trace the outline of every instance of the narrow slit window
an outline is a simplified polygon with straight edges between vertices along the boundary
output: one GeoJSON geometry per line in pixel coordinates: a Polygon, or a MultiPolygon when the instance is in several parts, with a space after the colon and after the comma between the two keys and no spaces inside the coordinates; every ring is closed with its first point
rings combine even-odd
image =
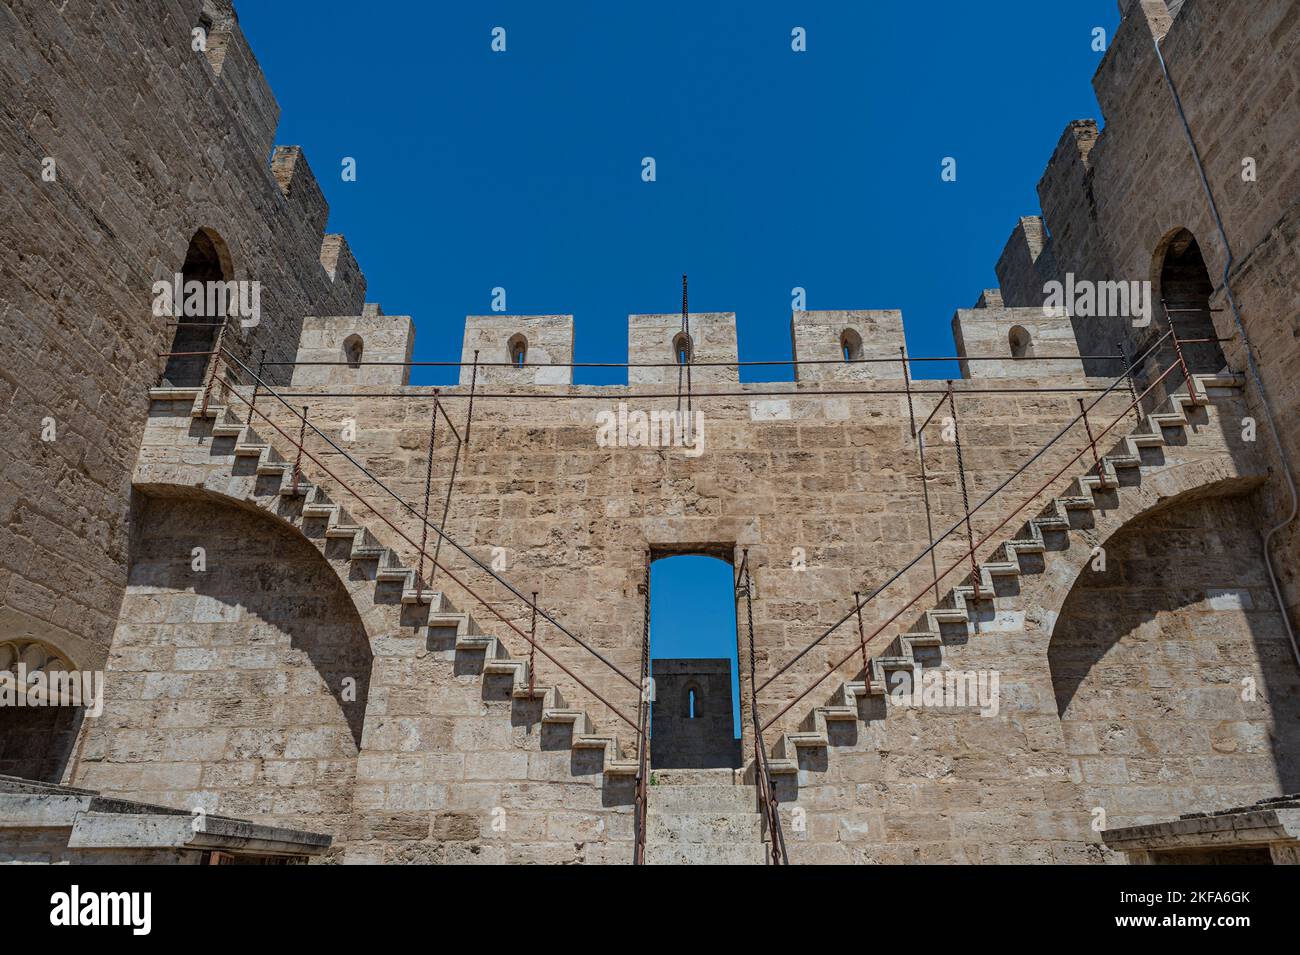
{"type": "Polygon", "coordinates": [[[521,368],[525,366],[527,357],[528,343],[525,337],[517,334],[511,338],[508,344],[508,354],[510,363],[517,368],[521,368]]]}

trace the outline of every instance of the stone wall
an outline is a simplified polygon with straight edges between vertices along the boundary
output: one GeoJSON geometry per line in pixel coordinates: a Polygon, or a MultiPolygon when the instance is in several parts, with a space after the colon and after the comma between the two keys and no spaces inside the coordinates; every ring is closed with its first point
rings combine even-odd
{"type": "Polygon", "coordinates": [[[366,634],[347,593],[310,545],[269,518],[231,506],[186,498],[145,500],[140,510],[140,533],[105,679],[107,703],[102,717],[87,720],[73,784],[132,799],[333,834],[336,852],[349,833],[358,756],[371,679],[371,652],[366,634]],[[194,570],[193,548],[203,547],[206,570],[194,570]]]}
{"type": "MultiPolygon", "coordinates": [[[[998,274],[1008,306],[1041,306],[1042,281],[1072,273],[1079,279],[1150,281],[1159,297],[1161,267],[1169,238],[1185,228],[1197,239],[1215,291],[1210,303],[1215,328],[1230,367],[1244,372],[1247,358],[1222,285],[1228,258],[1152,42],[1157,37],[1182,103],[1232,250],[1231,281],[1292,469],[1300,465],[1300,431],[1287,425],[1300,411],[1294,324],[1300,311],[1296,249],[1300,242],[1300,152],[1293,148],[1300,123],[1300,75],[1297,71],[1300,1],[1267,0],[1244,7],[1205,0],[1188,0],[1174,11],[1162,0],[1131,2],[1093,81],[1105,122],[1104,131],[1092,120],[1073,121],[1064,131],[1038,189],[1049,241],[1043,242],[1044,221],[1021,220],[999,262],[998,274]],[[1254,162],[1254,178],[1242,176],[1248,159],[1254,162]]],[[[1145,334],[1121,319],[1075,318],[1074,325],[1083,353],[1110,352],[1115,341],[1128,339],[1131,353],[1145,334]]],[[[1297,624],[1299,532],[1294,524],[1274,543],[1274,555],[1297,624]]],[[[1292,503],[1279,476],[1259,520],[1262,528],[1283,521],[1292,503]]],[[[1278,465],[1256,387],[1250,398],[1262,442],[1278,465]]],[[[1156,325],[1167,327],[1157,307],[1156,325]]]]}
{"type": "Polygon", "coordinates": [[[268,162],[279,110],[226,0],[157,0],[111,5],[20,0],[0,7],[0,151],[10,172],[0,202],[0,318],[6,330],[7,359],[0,375],[0,599],[7,624],[96,665],[105,657],[126,582],[129,482],[147,410],[147,388],[156,383],[173,331],[166,316],[153,316],[151,284],[181,271],[191,237],[202,227],[220,236],[236,279],[261,282],[261,324],[230,340],[248,355],[267,348],[269,360],[293,360],[303,315],[357,314],[365,281],[340,236],[323,237],[328,208],[300,150],[278,151],[274,175],[268,162]],[[191,29],[199,23],[201,5],[214,23],[208,53],[191,50],[191,29]]]}
{"type": "Polygon", "coordinates": [[[1214,408],[1165,453],[1163,468],[1114,493],[1094,516],[1075,521],[1076,531],[1048,534],[1040,565],[1025,559],[1026,573],[999,586],[999,613],[945,632],[944,669],[955,674],[999,674],[999,705],[988,712],[933,701],[903,707],[873,695],[859,704],[859,720],[827,723],[831,746],[799,751],[799,773],[777,777],[787,841],[793,862],[1058,863],[1117,861],[1101,842],[1099,829],[1129,820],[1222,806],[1294,789],[1300,761],[1294,724],[1298,679],[1277,608],[1262,577],[1258,540],[1248,527],[1263,469],[1215,453],[1208,438],[1240,412],[1241,401],[1214,408]],[[1061,720],[1057,696],[1072,679],[1083,686],[1061,720]],[[1097,545],[1106,548],[1107,574],[1092,577],[1097,545]],[[1246,679],[1261,687],[1255,702],[1239,699],[1246,679]],[[1119,625],[1098,619],[1103,610],[1118,613],[1119,625]],[[1116,641],[1104,656],[1097,646],[1111,637],[1116,641]]]}
{"type": "Polygon", "coordinates": [[[655,694],[652,708],[652,767],[700,769],[715,768],[738,768],[742,765],[739,740],[734,734],[733,705],[731,687],[731,661],[727,659],[656,659],[651,662],[655,694]]]}
{"type": "Polygon", "coordinates": [[[1300,789],[1300,740],[1292,730],[1300,716],[1300,683],[1262,561],[1256,514],[1247,499],[1235,498],[1167,509],[1134,523],[1106,545],[1105,571],[1084,573],[1063,607],[1048,650],[1054,690],[1068,752],[1075,758],[1086,805],[1105,809],[1107,826],[1141,825],[1212,807],[1238,805],[1300,789]]]}
{"type": "MultiPolygon", "coordinates": [[[[822,396],[814,385],[745,385],[756,397],[700,399],[705,443],[698,458],[681,448],[601,447],[597,442],[600,412],[616,416],[620,402],[632,409],[673,411],[675,398],[638,398],[636,389],[573,385],[573,399],[478,398],[470,443],[458,467],[446,529],[484,565],[494,562],[521,593],[540,592],[539,604],[635,680],[639,670],[644,564],[648,550],[725,554],[738,566],[741,550],[748,547],[756,585],[755,619],[761,680],[850,610],[855,590],[869,592],[927,547],[926,493],[936,537],[958,523],[963,511],[955,444],[942,436],[948,410],[936,415],[927,432],[928,487],[922,482],[902,380],[880,380],[880,395],[822,396]]],[[[1070,393],[990,394],[974,379],[954,383],[957,420],[971,503],[977,503],[1079,412],[1070,393]]],[[[324,398],[312,402],[312,422],[337,437],[349,419],[358,422],[349,453],[420,513],[422,506],[433,388],[407,387],[399,397],[324,398]]],[[[340,462],[339,476],[370,503],[356,506],[350,492],[322,476],[325,485],[414,567],[415,549],[384,525],[391,521],[410,540],[420,540],[420,521],[350,465],[340,462]]],[[[1038,461],[1035,482],[1024,478],[973,520],[977,540],[1032,496],[1042,479],[1077,459],[1087,439],[1077,426],[1038,461]]],[[[635,708],[636,690],[543,621],[539,631],[548,648],[616,705],[635,708]]],[[[446,544],[440,558],[504,616],[526,632],[529,608],[446,544]]],[[[851,623],[772,684],[768,700],[787,698],[845,654],[855,637],[851,623]]],[[[925,559],[870,606],[863,621],[870,633],[927,583],[932,566],[925,559]]],[[[454,439],[440,428],[431,481],[435,521],[451,477],[454,439]]],[[[449,582],[452,598],[516,653],[526,649],[518,638],[449,582]]],[[[913,395],[918,425],[945,396],[939,382],[918,383],[913,395]]],[[[440,401],[465,434],[466,390],[442,388],[440,401]]],[[[961,554],[965,532],[952,534],[937,550],[936,568],[946,570],[961,554]]],[[[1093,422],[1108,425],[1129,399],[1112,396],[1097,409],[1093,422]]],[[[296,434],[297,421],[269,402],[259,404],[287,434],[296,434]]],[[[566,680],[574,700],[614,722],[598,701],[566,680]]],[[[747,651],[741,646],[742,727],[748,731],[747,651]]],[[[862,668],[852,659],[840,668],[845,677],[862,668]]],[[[894,629],[905,629],[922,610],[919,606],[894,629]]],[[[538,666],[549,680],[556,672],[543,660],[538,666]]],[[[945,581],[944,591],[962,576],[958,570],[945,581]]]]}

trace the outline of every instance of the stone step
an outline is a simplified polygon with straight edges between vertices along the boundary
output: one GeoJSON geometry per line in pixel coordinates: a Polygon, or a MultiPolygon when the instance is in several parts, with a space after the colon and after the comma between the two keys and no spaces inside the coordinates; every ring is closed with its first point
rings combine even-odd
{"type": "Polygon", "coordinates": [[[657,812],[713,812],[736,813],[755,812],[757,804],[755,789],[750,786],[689,786],[655,785],[648,788],[648,800],[651,816],[657,812]]]}
{"type": "Polygon", "coordinates": [[[646,865],[764,865],[767,860],[767,848],[762,842],[750,843],[701,843],[647,844],[645,852],[646,865]]]}
{"type": "Polygon", "coordinates": [[[651,775],[655,785],[670,786],[685,785],[689,786],[704,785],[719,786],[736,785],[741,771],[737,769],[721,768],[712,769],[651,769],[651,775]]]}
{"type": "Polygon", "coordinates": [[[687,843],[762,842],[762,820],[757,812],[730,812],[706,810],[686,811],[657,811],[656,806],[651,803],[647,823],[647,841],[656,844],[687,843]]]}

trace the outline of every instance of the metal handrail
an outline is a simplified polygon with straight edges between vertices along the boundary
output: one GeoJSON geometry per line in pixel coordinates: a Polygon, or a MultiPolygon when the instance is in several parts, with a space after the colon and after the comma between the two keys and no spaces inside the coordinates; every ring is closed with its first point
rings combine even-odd
{"type": "MultiPolygon", "coordinates": [[[[859,642],[863,648],[889,626],[955,569],[961,565],[1017,515],[1065,473],[1086,452],[1115,427],[1136,406],[1173,372],[1181,367],[1187,375],[1185,363],[1181,359],[1162,372],[1135,400],[1125,407],[1119,415],[1077,452],[1046,482],[959,557],[878,627],[859,642]]],[[[763,728],[768,728],[814,689],[832,675],[860,649],[856,643],[852,650],[833,664],[818,678],[763,724],[763,728]]]]}
{"type": "MultiPolygon", "coordinates": [[[[451,537],[440,527],[424,518],[414,506],[398,495],[345,449],[341,447],[312,423],[307,422],[306,426],[339,454],[346,459],[411,515],[421,522],[477,567],[507,589],[525,605],[532,606],[532,602],[508,581],[451,537]]],[[[545,620],[584,649],[631,685],[636,686],[636,682],[607,658],[561,624],[550,614],[539,606],[536,611],[545,620]]],[[[230,358],[263,389],[278,401],[296,417],[302,419],[303,415],[237,357],[230,353],[228,349],[223,349],[223,353],[230,358]]]]}
{"type": "Polygon", "coordinates": [[[772,778],[758,713],[758,703],[755,679],[756,671],[756,658],[752,603],[752,578],[748,563],[748,549],[745,549],[737,576],[737,590],[739,590],[739,581],[743,575],[748,625],[748,638],[751,679],[751,717],[753,724],[755,756],[755,783],[761,811],[767,823],[773,865],[789,864],[780,818],[779,805],[772,782],[772,778]]]}
{"type": "MultiPolygon", "coordinates": [[[[505,616],[457,575],[430,554],[310,451],[288,434],[261,410],[256,408],[235,389],[227,389],[229,393],[249,407],[251,414],[256,414],[384,523],[422,556],[429,558],[431,565],[445,574],[475,600],[534,648],[623,721],[634,728],[638,725],[505,616]]],[[[447,542],[472,560],[514,593],[518,594],[510,584],[489,568],[485,567],[434,524],[424,519],[416,510],[312,424],[306,421],[305,427],[309,428],[352,463],[377,485],[447,542]]],[[[240,367],[258,380],[259,389],[276,398],[296,417],[305,421],[305,417],[290,405],[273,389],[248,369],[238,358],[234,358],[240,367]]],[[[569,634],[578,644],[620,676],[632,682],[621,670],[578,638],[569,634]]],[[[538,607],[538,613],[555,624],[550,615],[538,607]]],[[[564,627],[554,624],[564,632],[569,633],[564,627]]]]}
{"type": "MultiPolygon", "coordinates": [[[[936,549],[940,543],[965,526],[966,518],[962,517],[894,574],[859,602],[848,612],[824,631],[802,650],[775,671],[756,688],[760,692],[838,629],[864,607],[936,549]]],[[[977,504],[969,510],[971,515],[980,511],[1049,450],[1083,417],[1081,411],[977,504]]],[[[1130,372],[1144,361],[1173,334],[1172,329],[1150,345],[1144,353],[1132,363],[1130,372]]],[[[1128,380],[1128,375],[1120,375],[1093,402],[1089,409],[1100,403],[1121,383],[1128,380]]],[[[924,424],[917,429],[918,436],[924,428],[924,424]]],[[[942,406],[942,401],[936,405],[936,410],[942,406]]],[[[933,411],[925,424],[932,419],[933,411]]]]}
{"type": "Polygon", "coordinates": [[[637,729],[638,747],[638,767],[636,780],[634,864],[645,865],[645,855],[648,819],[648,768],[650,733],[650,701],[647,697],[650,684],[649,634],[650,628],[650,555],[648,550],[646,556],[644,587],[643,634],[641,658],[641,669],[642,681],[638,706],[638,725],[637,729]]]}

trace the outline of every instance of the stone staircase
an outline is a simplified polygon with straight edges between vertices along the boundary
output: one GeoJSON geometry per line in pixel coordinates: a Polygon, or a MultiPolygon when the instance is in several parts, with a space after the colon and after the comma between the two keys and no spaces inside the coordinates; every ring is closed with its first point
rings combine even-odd
{"type": "MultiPolygon", "coordinates": [[[[1073,528],[1069,512],[1098,510],[1100,505],[1093,492],[1100,490],[1112,491],[1120,489],[1119,470],[1134,470],[1141,481],[1142,449],[1167,445],[1166,431],[1182,433],[1188,427],[1187,409],[1207,405],[1212,399],[1211,391],[1236,390],[1245,385],[1243,376],[1224,374],[1193,374],[1190,390],[1185,386],[1169,395],[1160,411],[1145,415],[1137,430],[1121,438],[1115,448],[1086,473],[1073,479],[1063,495],[1052,499],[1038,516],[1026,521],[1015,538],[1002,542],[987,560],[978,564],[980,601],[975,601],[975,588],[970,577],[950,591],[937,606],[926,610],[910,629],[897,634],[884,651],[869,658],[869,678],[841,682],[825,705],[812,707],[797,731],[782,733],[771,746],[770,770],[774,776],[799,773],[799,748],[824,749],[831,745],[827,722],[860,720],[859,702],[868,696],[884,697],[890,672],[907,671],[915,682],[926,667],[925,657],[943,662],[943,625],[958,625],[967,629],[979,618],[980,604],[1002,610],[1001,603],[1013,598],[998,598],[993,578],[1019,577],[1022,573],[1020,555],[1045,553],[1044,532],[1068,532],[1073,528]]],[[[753,779],[753,759],[746,766],[746,778],[753,779]]]]}
{"type": "Polygon", "coordinates": [[[710,769],[706,770],[656,770],[652,772],[648,796],[646,863],[653,865],[762,865],[768,861],[768,849],[764,837],[762,816],[757,810],[755,788],[740,781],[738,770],[710,769]]]}
{"type": "Polygon", "coordinates": [[[396,551],[381,542],[305,475],[305,466],[294,484],[293,463],[284,459],[271,444],[249,426],[237,420],[230,409],[211,400],[204,411],[201,388],[152,388],[149,395],[152,403],[188,402],[192,420],[212,420],[211,431],[200,440],[210,447],[213,461],[221,459],[222,452],[211,447],[222,440],[232,442],[230,468],[222,467],[221,483],[228,491],[237,487],[236,461],[251,458],[256,479],[239,487],[247,499],[292,524],[322,551],[328,541],[340,541],[347,549],[342,556],[352,567],[340,576],[374,580],[375,606],[395,615],[389,632],[411,629],[411,621],[401,619],[403,611],[417,608],[424,618],[429,644],[443,650],[453,647],[457,655],[482,655],[482,676],[505,675],[512,679],[511,698],[522,701],[542,699],[541,724],[568,724],[572,749],[603,750],[603,771],[606,776],[635,776],[638,767],[635,752],[625,757],[616,735],[601,733],[587,711],[569,706],[557,687],[538,684],[529,690],[529,660],[511,657],[497,637],[482,633],[471,614],[457,609],[443,592],[436,591],[417,579],[416,571],[402,564],[396,551]],[[381,589],[400,587],[400,602],[383,599],[381,589]],[[282,502],[297,499],[298,507],[276,507],[272,497],[282,502]]]}

